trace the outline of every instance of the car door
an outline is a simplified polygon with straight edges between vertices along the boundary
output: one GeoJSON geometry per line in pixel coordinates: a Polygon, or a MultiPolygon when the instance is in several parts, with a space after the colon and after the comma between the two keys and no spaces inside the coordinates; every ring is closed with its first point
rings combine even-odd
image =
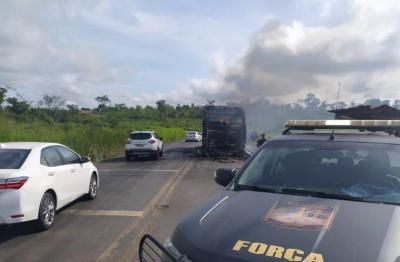
{"type": "Polygon", "coordinates": [[[69,182],[71,185],[72,194],[72,198],[75,199],[79,197],[88,192],[89,185],[90,179],[90,171],[87,163],[81,163],[80,156],[68,148],[61,146],[55,146],[59,154],[60,154],[65,166],[69,172],[69,182]]]}
{"type": "Polygon", "coordinates": [[[41,164],[46,171],[46,175],[49,176],[51,183],[50,183],[54,190],[56,191],[58,204],[57,203],[57,207],[63,206],[69,202],[72,197],[72,186],[70,182],[70,172],[68,168],[64,164],[60,155],[57,151],[54,146],[50,146],[42,149],[41,154],[41,164]]]}

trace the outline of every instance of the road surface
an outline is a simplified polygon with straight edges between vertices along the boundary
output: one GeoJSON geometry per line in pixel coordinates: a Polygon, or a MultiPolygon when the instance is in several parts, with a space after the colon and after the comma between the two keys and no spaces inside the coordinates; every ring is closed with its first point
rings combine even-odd
{"type": "Polygon", "coordinates": [[[213,174],[218,167],[240,167],[242,161],[216,161],[200,158],[196,152],[197,143],[190,143],[180,142],[166,146],[165,156],[158,161],[146,160],[126,162],[122,159],[115,159],[97,164],[100,175],[100,184],[99,195],[94,201],[78,200],[64,208],[58,214],[54,227],[48,231],[37,233],[32,223],[27,223],[10,226],[0,226],[0,261],[137,261],[137,247],[141,236],[146,233],[150,233],[163,241],[170,235],[179,220],[222,188],[214,183],[213,174]]]}

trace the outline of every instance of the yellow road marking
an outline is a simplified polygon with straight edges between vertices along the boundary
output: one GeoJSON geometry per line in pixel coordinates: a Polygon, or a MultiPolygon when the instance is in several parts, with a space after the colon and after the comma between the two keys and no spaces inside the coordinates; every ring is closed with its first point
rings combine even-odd
{"type": "MultiPolygon", "coordinates": [[[[171,199],[176,187],[184,177],[188,171],[190,171],[193,166],[193,162],[189,162],[188,164],[183,167],[181,172],[175,175],[175,178],[169,186],[166,191],[163,195],[161,201],[158,206],[169,206],[169,202],[171,199]]],[[[137,235],[133,241],[131,241],[130,248],[127,249],[121,261],[126,262],[134,261],[137,256],[139,243],[142,237],[145,233],[149,233],[151,225],[147,222],[144,226],[142,231],[137,235]]],[[[150,209],[146,217],[147,221],[148,221],[160,211],[159,209],[150,209]]]]}
{"type": "MultiPolygon", "coordinates": [[[[164,197],[164,195],[169,193],[172,186],[174,188],[179,181],[179,177],[185,173],[183,171],[187,172],[187,167],[191,160],[186,160],[183,164],[181,169],[167,181],[157,193],[153,197],[147,204],[143,210],[143,215],[142,213],[141,219],[134,220],[131,224],[127,226],[123,232],[102,252],[96,261],[104,261],[111,256],[114,250],[120,245],[120,241],[132,232],[139,224],[141,220],[145,219],[152,209],[156,207],[158,202],[164,197]]],[[[135,238],[134,242],[138,242],[136,240],[142,236],[139,236],[135,238]]]]}
{"type": "Polygon", "coordinates": [[[84,216],[111,216],[132,217],[140,217],[144,214],[143,213],[142,211],[138,211],[118,210],[86,210],[72,209],[68,209],[63,212],[63,214],[81,215],[84,216]]]}

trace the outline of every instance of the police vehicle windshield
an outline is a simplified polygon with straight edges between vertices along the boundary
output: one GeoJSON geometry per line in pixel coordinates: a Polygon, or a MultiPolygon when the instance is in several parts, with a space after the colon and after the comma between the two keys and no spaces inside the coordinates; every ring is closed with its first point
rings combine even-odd
{"type": "Polygon", "coordinates": [[[237,183],[237,189],[250,189],[282,193],[311,195],[327,197],[338,198],[361,201],[394,204],[400,204],[400,146],[388,144],[308,141],[272,141],[261,150],[243,171],[237,183]]]}

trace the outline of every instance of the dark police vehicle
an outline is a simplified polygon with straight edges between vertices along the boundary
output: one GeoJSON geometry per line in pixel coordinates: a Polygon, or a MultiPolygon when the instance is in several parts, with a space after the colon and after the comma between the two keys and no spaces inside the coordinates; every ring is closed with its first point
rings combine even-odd
{"type": "Polygon", "coordinates": [[[206,106],[203,121],[203,128],[202,145],[203,151],[206,155],[215,156],[227,155],[231,156],[244,157],[246,138],[246,124],[245,115],[242,109],[238,107],[216,106],[206,106]]]}
{"type": "Polygon", "coordinates": [[[264,144],[257,152],[239,171],[223,169],[216,170],[215,181],[227,188],[215,196],[181,222],[176,228],[170,239],[162,246],[150,236],[145,236],[142,240],[140,251],[141,261],[148,261],[147,256],[151,253],[148,247],[157,243],[165,259],[173,261],[291,261],[314,262],[330,261],[339,262],[400,262],[400,120],[319,120],[307,121],[295,120],[289,122],[283,135],[264,144]]]}

